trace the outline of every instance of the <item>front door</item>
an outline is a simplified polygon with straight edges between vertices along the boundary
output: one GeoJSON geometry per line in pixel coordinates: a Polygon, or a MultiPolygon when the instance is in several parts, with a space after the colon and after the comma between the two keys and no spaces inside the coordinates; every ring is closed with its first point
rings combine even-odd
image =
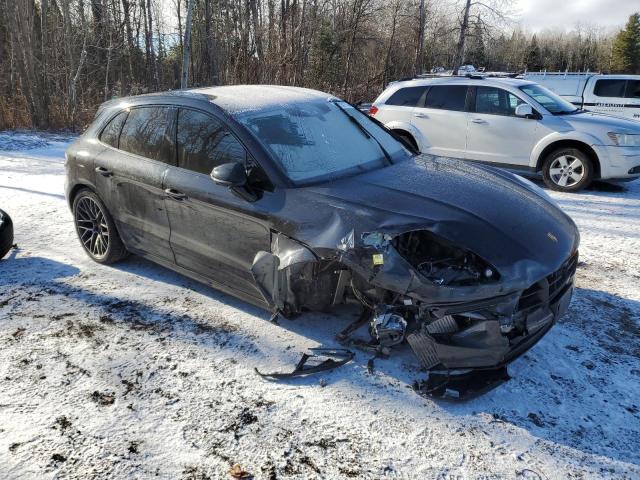
{"type": "Polygon", "coordinates": [[[465,109],[467,90],[467,85],[435,85],[430,87],[425,97],[424,106],[419,106],[413,109],[412,116],[412,123],[420,132],[424,141],[421,150],[426,153],[457,158],[465,158],[467,122],[468,114],[465,109]]]}
{"type": "Polygon", "coordinates": [[[165,201],[171,226],[171,245],[178,265],[195,273],[259,299],[263,298],[255,286],[250,269],[255,256],[261,250],[270,251],[270,230],[267,223],[259,219],[259,202],[251,203],[234,195],[229,188],[215,184],[210,175],[213,168],[224,163],[237,162],[246,163],[247,151],[231,132],[219,120],[208,114],[197,110],[180,109],[178,116],[177,148],[178,166],[170,169],[164,181],[165,201]]]}
{"type": "Polygon", "coordinates": [[[169,164],[175,160],[175,150],[173,140],[175,110],[168,107],[155,106],[132,108],[128,114],[124,112],[115,117],[102,132],[101,140],[109,146],[95,160],[98,193],[114,218],[120,235],[126,247],[131,251],[173,262],[174,260],[169,241],[170,234],[168,217],[164,204],[163,179],[169,164]],[[117,128],[119,122],[125,125],[117,128]]]}
{"type": "Polygon", "coordinates": [[[525,102],[512,93],[498,87],[477,86],[475,90],[475,98],[471,96],[471,112],[469,116],[467,134],[467,159],[489,162],[507,166],[528,167],[532,150],[540,138],[541,128],[537,120],[529,118],[515,116],[515,110],[518,105],[525,102]]]}

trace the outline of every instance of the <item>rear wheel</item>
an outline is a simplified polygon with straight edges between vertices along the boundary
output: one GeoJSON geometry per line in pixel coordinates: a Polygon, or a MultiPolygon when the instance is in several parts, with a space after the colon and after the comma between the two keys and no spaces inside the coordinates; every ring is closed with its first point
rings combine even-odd
{"type": "Polygon", "coordinates": [[[103,203],[95,193],[85,188],[77,194],[73,203],[73,215],[77,234],[86,253],[95,261],[102,264],[110,264],[118,261],[127,256],[127,251],[118,234],[113,219],[103,203]]]}
{"type": "Polygon", "coordinates": [[[578,191],[586,187],[593,181],[594,169],[592,161],[583,151],[573,148],[564,148],[552,152],[546,159],[543,165],[543,177],[546,185],[553,190],[568,192],[573,192],[578,191]]]}

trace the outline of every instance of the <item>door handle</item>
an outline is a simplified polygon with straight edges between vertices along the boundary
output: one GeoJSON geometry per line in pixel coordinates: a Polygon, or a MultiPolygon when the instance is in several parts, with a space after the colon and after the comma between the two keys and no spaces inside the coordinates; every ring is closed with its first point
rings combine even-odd
{"type": "Polygon", "coordinates": [[[109,177],[112,176],[112,172],[109,170],[103,167],[99,167],[95,168],[95,170],[97,173],[105,177],[109,177]]]}
{"type": "Polygon", "coordinates": [[[421,118],[429,118],[427,114],[423,113],[414,113],[414,117],[421,118]]]}
{"type": "Polygon", "coordinates": [[[488,122],[484,120],[479,118],[474,118],[476,119],[472,119],[472,122],[478,124],[487,124],[488,122]]]}
{"type": "Polygon", "coordinates": [[[163,191],[168,195],[168,196],[174,199],[178,200],[182,200],[186,198],[186,194],[183,193],[176,190],[172,188],[168,188],[163,191]]]}

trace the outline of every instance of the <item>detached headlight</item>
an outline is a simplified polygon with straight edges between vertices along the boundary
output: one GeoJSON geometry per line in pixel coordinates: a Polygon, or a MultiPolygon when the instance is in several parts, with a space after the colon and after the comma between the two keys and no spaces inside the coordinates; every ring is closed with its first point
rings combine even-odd
{"type": "Polygon", "coordinates": [[[609,137],[616,146],[629,147],[640,147],[640,134],[635,134],[619,133],[609,132],[608,135],[609,137]]]}
{"type": "Polygon", "coordinates": [[[472,252],[458,247],[446,240],[426,230],[418,230],[404,233],[393,238],[392,245],[402,257],[406,260],[424,277],[436,285],[459,286],[468,286],[497,281],[500,277],[498,271],[490,264],[472,252]]]}

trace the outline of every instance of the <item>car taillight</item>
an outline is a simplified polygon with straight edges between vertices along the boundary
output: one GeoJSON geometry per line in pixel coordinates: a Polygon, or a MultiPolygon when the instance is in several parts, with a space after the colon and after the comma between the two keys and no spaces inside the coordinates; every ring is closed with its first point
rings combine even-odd
{"type": "Polygon", "coordinates": [[[378,108],[374,105],[372,105],[368,111],[369,115],[373,116],[378,112],[378,108]]]}

